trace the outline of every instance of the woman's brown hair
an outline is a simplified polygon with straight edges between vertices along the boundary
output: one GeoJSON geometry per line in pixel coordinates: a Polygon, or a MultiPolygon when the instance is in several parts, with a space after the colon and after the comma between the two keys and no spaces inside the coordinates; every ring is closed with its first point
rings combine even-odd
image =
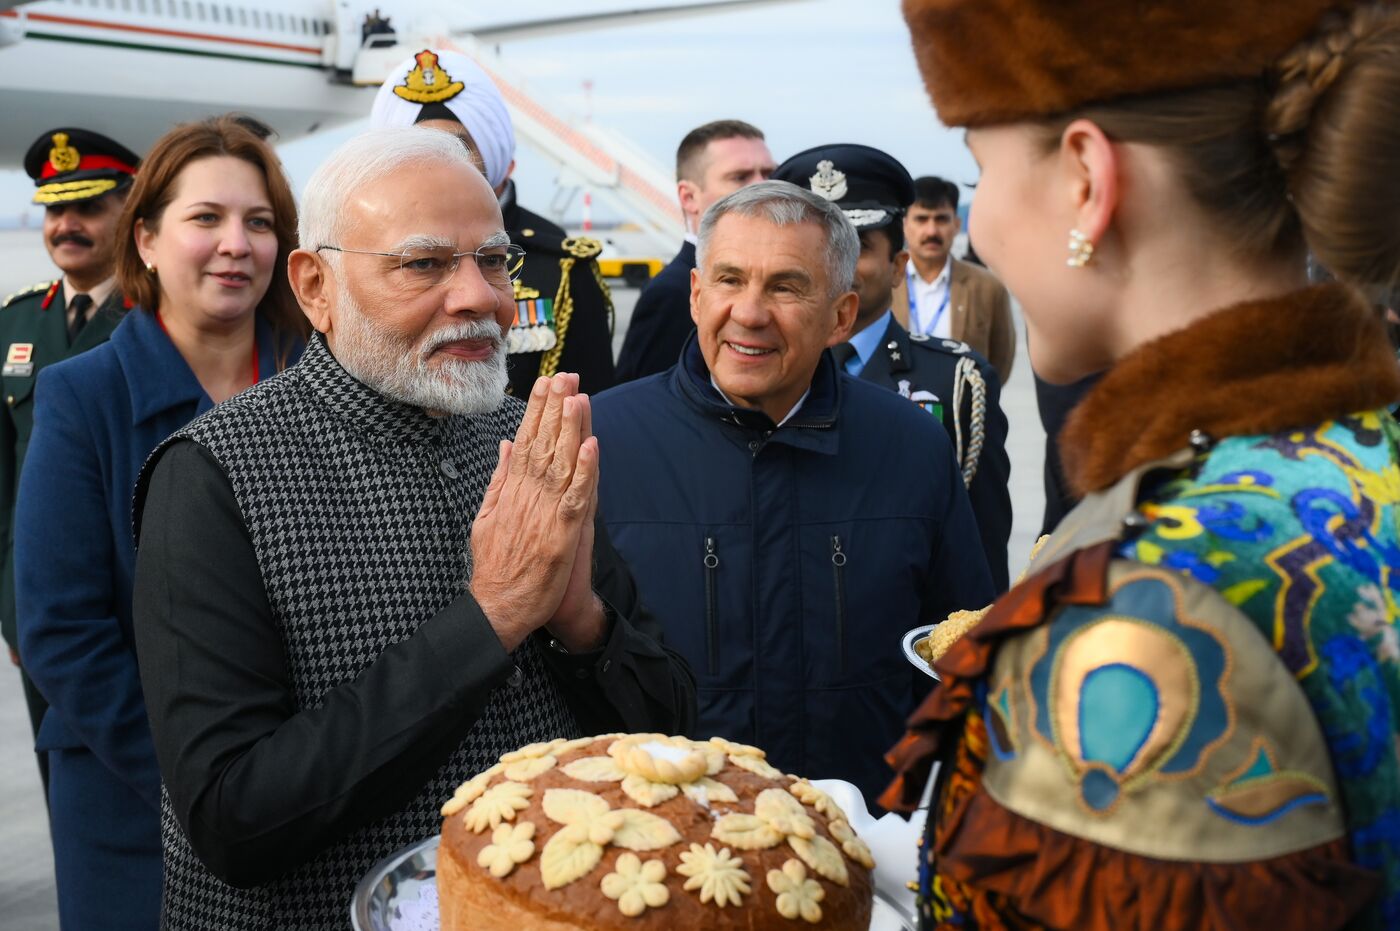
{"type": "Polygon", "coordinates": [[[1246,262],[1269,262],[1296,257],[1301,262],[1305,248],[1336,277],[1375,292],[1400,285],[1400,8],[1390,3],[1366,3],[1347,12],[1327,14],[1310,37],[1284,56],[1272,73],[1254,80],[1089,105],[1042,123],[1046,148],[1058,148],[1063,131],[1074,119],[1089,119],[1116,141],[1160,146],[1171,157],[1185,190],[1219,225],[1222,239],[1246,262]]]}
{"type": "Polygon", "coordinates": [[[158,230],[162,215],[174,196],[175,183],[186,166],[200,159],[222,156],[238,158],[256,167],[263,176],[273,211],[273,228],[278,244],[277,262],[269,286],[257,308],[276,333],[278,366],[282,367],[293,345],[309,336],[310,326],[293,295],[285,270],[288,256],[297,246],[297,209],[289,184],[274,150],[234,115],[226,115],[176,126],[157,141],[142,163],[134,184],[125,201],[120,221],[116,255],[117,280],[123,295],[141,310],[154,313],[159,310],[159,285],[157,275],[147,271],[134,242],[137,219],[150,231],[158,230]]]}

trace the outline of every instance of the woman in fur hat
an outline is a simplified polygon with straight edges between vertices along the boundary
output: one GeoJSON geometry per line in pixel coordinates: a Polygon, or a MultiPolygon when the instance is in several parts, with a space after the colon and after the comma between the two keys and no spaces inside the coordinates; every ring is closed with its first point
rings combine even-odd
{"type": "Polygon", "coordinates": [[[982,174],[969,225],[979,253],[1023,303],[1035,371],[1061,384],[1107,369],[1060,436],[1065,473],[1085,498],[1038,555],[1027,577],[936,663],[942,679],[889,759],[901,775],[884,799],[892,808],[914,806],[935,760],[942,762],[920,862],[924,926],[990,929],[1400,928],[1400,632],[1396,624],[1400,569],[1400,428],[1385,410],[1400,397],[1400,373],[1366,295],[1394,286],[1400,274],[1400,4],[1331,0],[904,0],[917,55],[940,118],[963,127],[982,174]],[[1342,283],[1308,286],[1308,253],[1342,283]]]}

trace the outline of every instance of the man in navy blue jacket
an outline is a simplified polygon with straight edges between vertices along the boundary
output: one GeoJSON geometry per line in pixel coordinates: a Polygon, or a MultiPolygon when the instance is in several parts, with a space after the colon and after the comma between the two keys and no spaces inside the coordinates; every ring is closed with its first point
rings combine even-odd
{"type": "Polygon", "coordinates": [[[720,735],[764,748],[775,767],[811,777],[847,779],[872,799],[891,777],[882,756],[931,682],[903,657],[899,639],[906,630],[988,602],[994,587],[947,434],[935,420],[892,392],[841,373],[826,348],[847,340],[859,305],[852,284],[860,242],[837,204],[786,182],[763,182],[732,194],[712,207],[701,223],[691,300],[697,329],[672,370],[607,391],[594,402],[594,423],[603,463],[599,502],[608,531],[634,573],[642,599],[662,622],[668,645],[686,657],[698,678],[699,736],[720,735]]]}

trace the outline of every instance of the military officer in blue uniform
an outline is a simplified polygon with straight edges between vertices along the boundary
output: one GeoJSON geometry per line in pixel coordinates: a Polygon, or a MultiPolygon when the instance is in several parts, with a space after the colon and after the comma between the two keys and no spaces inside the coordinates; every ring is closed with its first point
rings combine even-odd
{"type": "Polygon", "coordinates": [[[857,144],[822,145],[791,156],[772,176],[808,189],[840,205],[857,230],[862,247],[854,284],[861,300],[852,338],[831,350],[848,374],[889,387],[941,420],[952,439],[979,528],[981,542],[998,591],[1008,588],[1007,546],[1013,521],[1008,485],[1010,466],[1006,450],[1007,421],[999,402],[1001,384],[992,365],[962,342],[911,334],[895,320],[891,311],[893,290],[907,264],[901,217],[915,195],[912,177],[898,161],[880,150],[857,144]]]}
{"type": "MultiPolygon", "coordinates": [[[[39,282],[6,297],[0,310],[0,349],[5,355],[2,375],[4,405],[0,412],[0,618],[0,631],[10,651],[10,660],[18,665],[13,558],[13,513],[20,471],[33,427],[33,388],[41,368],[104,342],[118,321],[124,302],[116,287],[114,262],[118,217],[139,162],[137,155],[115,141],[97,132],[68,127],[47,131],[32,144],[24,158],[24,170],[37,184],[33,202],[44,206],[43,235],[45,248],[63,276],[39,282]]],[[[23,687],[35,736],[47,704],[21,668],[23,687]]],[[[47,755],[38,754],[39,768],[47,789],[47,755]]]]}

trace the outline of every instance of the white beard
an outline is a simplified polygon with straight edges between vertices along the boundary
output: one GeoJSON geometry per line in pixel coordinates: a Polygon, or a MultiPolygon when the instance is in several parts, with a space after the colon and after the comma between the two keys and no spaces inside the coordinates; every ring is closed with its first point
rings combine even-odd
{"type": "Polygon", "coordinates": [[[504,333],[493,318],[467,319],[432,332],[417,346],[364,313],[350,294],[341,293],[341,312],[336,326],[336,358],[352,376],[389,399],[427,410],[455,415],[476,415],[494,411],[501,405],[508,383],[504,333]],[[472,361],[443,357],[435,369],[426,362],[433,352],[443,344],[468,339],[491,339],[495,348],[489,360],[472,361]]]}

